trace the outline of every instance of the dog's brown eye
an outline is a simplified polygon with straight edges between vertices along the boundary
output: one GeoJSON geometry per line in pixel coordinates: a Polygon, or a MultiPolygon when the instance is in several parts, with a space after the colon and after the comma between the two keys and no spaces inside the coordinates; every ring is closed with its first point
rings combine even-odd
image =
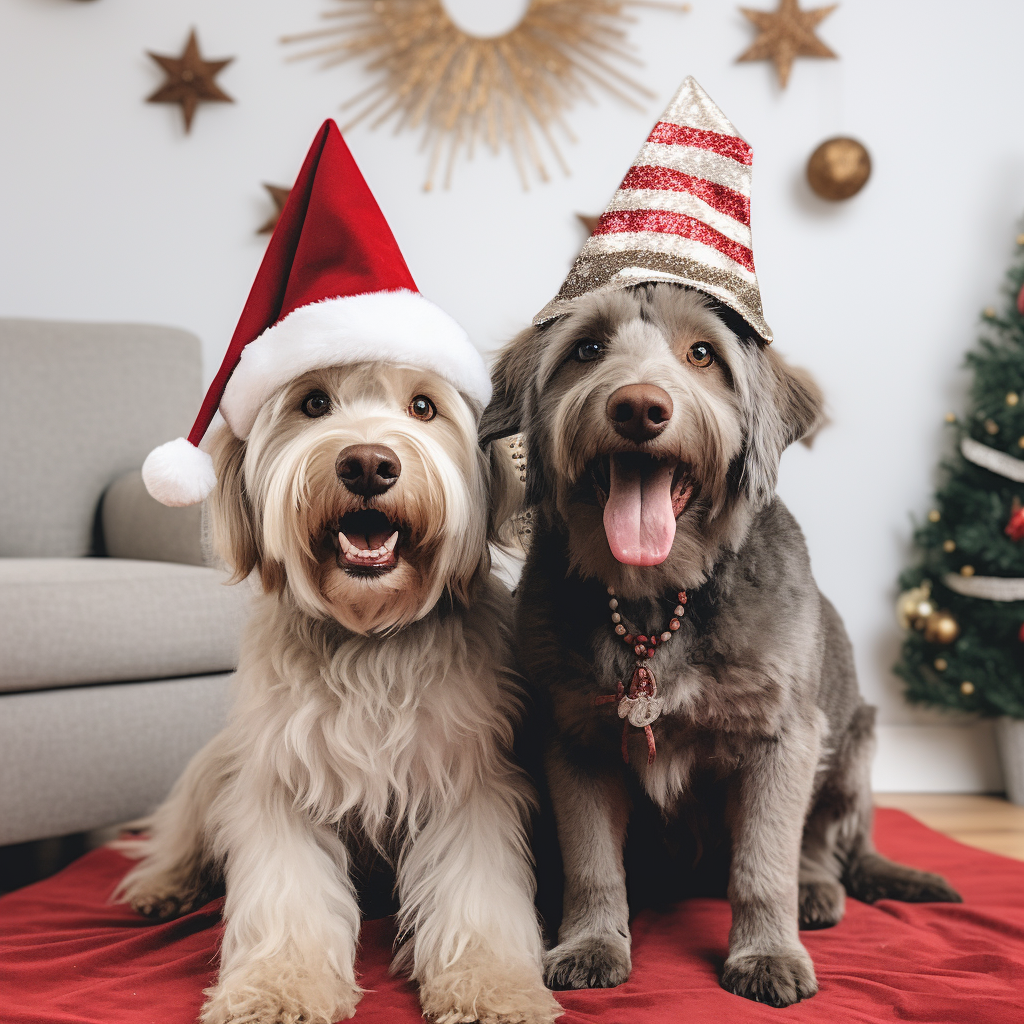
{"type": "Polygon", "coordinates": [[[687,361],[701,369],[710,366],[714,361],[715,356],[713,350],[710,345],[703,343],[696,343],[687,351],[687,361]]]}
{"type": "Polygon", "coordinates": [[[423,395],[418,395],[413,398],[408,409],[409,414],[415,418],[425,421],[431,420],[436,416],[437,412],[435,405],[429,398],[423,395]]]}
{"type": "Polygon", "coordinates": [[[305,397],[302,404],[302,410],[307,417],[316,418],[321,416],[330,410],[330,399],[323,391],[314,391],[305,397]]]}
{"type": "Polygon", "coordinates": [[[592,339],[587,339],[578,343],[574,352],[574,359],[581,362],[593,361],[599,358],[603,350],[603,345],[599,342],[592,339]]]}

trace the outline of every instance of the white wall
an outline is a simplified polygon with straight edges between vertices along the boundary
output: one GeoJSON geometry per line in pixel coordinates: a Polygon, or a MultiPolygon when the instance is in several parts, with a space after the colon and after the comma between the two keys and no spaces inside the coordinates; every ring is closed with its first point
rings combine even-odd
{"type": "MultiPolygon", "coordinates": [[[[492,351],[529,319],[559,285],[582,238],[574,211],[599,213],[663,105],[685,74],[693,73],[755,147],[754,238],[765,309],[781,352],[812,369],[828,392],[833,423],[811,451],[794,449],[785,460],[780,490],[806,530],[818,579],[844,616],[854,640],[864,692],[881,707],[882,745],[877,782],[881,788],[978,788],[997,784],[987,728],[950,728],[947,720],[906,707],[889,669],[900,641],[892,616],[895,577],[907,559],[911,514],[923,514],[944,438],[941,416],[960,402],[962,353],[974,337],[979,309],[995,300],[1024,205],[1024,146],[1020,62],[1024,7],[1018,0],[846,0],[820,29],[841,61],[798,60],[787,91],[779,92],[770,64],[733,64],[753,35],[732,0],[695,0],[689,16],[640,11],[633,37],[647,66],[638,74],[658,95],[641,114],[606,98],[571,114],[579,144],[565,146],[574,174],[522,192],[509,159],[482,155],[459,169],[451,192],[422,193],[425,166],[414,136],[357,128],[348,141],[391,222],[421,289],[460,319],[485,351],[492,351]],[[845,204],[828,205],[809,194],[801,175],[808,155],[821,139],[851,133],[868,145],[876,170],[865,192],[845,204]]],[[[322,73],[311,62],[287,63],[278,36],[313,26],[331,0],[0,0],[0,315],[151,321],[185,326],[201,335],[212,376],[259,263],[264,243],[252,233],[269,211],[260,181],[289,184],[319,123],[365,82],[358,64],[322,73]],[[201,107],[190,136],[183,135],[178,109],[142,103],[162,77],[143,51],[177,53],[194,23],[207,57],[237,56],[219,81],[239,102],[201,107]]],[[[522,0],[485,0],[496,7],[521,5],[522,0]]]]}

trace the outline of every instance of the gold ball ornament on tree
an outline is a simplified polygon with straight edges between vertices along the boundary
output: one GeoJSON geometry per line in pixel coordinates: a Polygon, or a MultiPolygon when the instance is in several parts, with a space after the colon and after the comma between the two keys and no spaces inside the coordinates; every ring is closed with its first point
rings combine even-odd
{"type": "Polygon", "coordinates": [[[809,185],[818,196],[829,201],[845,200],[857,194],[865,185],[871,175],[871,161],[867,149],[857,140],[846,137],[836,137],[823,142],[814,150],[807,164],[806,174],[809,185]]]}
{"type": "Polygon", "coordinates": [[[928,615],[924,624],[924,634],[926,642],[942,645],[950,645],[960,636],[960,627],[953,615],[948,610],[937,610],[928,615]]]}
{"type": "Polygon", "coordinates": [[[960,686],[960,690],[964,695],[971,696],[975,691],[975,687],[973,683],[969,681],[963,681],[960,686]]]}
{"type": "Polygon", "coordinates": [[[896,607],[897,621],[902,629],[921,628],[918,623],[923,623],[935,609],[930,600],[930,581],[924,581],[919,587],[913,588],[899,595],[896,607]]]}

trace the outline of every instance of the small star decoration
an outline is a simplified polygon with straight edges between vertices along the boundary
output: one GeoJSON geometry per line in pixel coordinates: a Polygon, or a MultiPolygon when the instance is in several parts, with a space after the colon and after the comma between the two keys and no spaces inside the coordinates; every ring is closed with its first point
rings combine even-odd
{"type": "Polygon", "coordinates": [[[817,37],[814,30],[821,21],[836,9],[839,4],[803,11],[796,0],[781,0],[778,9],[772,12],[740,8],[744,16],[758,28],[759,34],[752,46],[737,58],[737,62],[767,60],[774,62],[781,88],[786,88],[794,58],[804,56],[838,59],[838,55],[817,37]]]}
{"type": "Polygon", "coordinates": [[[263,182],[263,186],[269,194],[275,206],[275,211],[258,230],[257,234],[271,234],[275,228],[290,194],[291,189],[270,184],[263,182]]]}
{"type": "Polygon", "coordinates": [[[180,57],[171,57],[147,51],[149,56],[160,65],[166,75],[166,80],[146,101],[152,103],[172,103],[181,105],[187,134],[190,130],[192,121],[197,105],[202,102],[235,102],[215,83],[215,77],[233,58],[205,62],[200,53],[194,28],[180,57]]]}

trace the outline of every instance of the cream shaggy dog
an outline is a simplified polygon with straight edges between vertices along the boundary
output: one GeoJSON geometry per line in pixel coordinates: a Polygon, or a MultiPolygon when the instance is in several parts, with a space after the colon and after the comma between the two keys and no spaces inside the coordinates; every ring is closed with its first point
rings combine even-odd
{"type": "Polygon", "coordinates": [[[430,371],[377,363],[314,371],[292,381],[264,405],[246,442],[223,428],[213,445],[218,484],[209,501],[215,546],[241,581],[255,570],[263,587],[243,642],[231,723],[196,756],[155,817],[143,859],[123,881],[118,895],[144,914],[163,919],[198,906],[221,879],[226,889],[220,975],[201,1013],[204,1024],[327,1024],[353,1015],[361,993],[354,968],[360,921],[353,876],[367,851],[394,864],[402,944],[395,962],[418,983],[425,1015],[439,1022],[552,1022],[562,1011],[542,981],[541,944],[526,826],[533,791],[509,758],[520,693],[508,671],[508,595],[491,577],[487,544],[488,466],[476,445],[475,410],[455,388],[430,371]]]}

